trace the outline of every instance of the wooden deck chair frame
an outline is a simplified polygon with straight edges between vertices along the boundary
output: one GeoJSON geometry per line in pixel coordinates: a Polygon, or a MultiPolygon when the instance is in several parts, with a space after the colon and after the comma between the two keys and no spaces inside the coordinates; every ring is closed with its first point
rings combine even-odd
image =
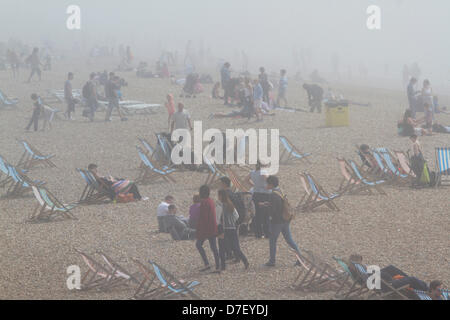
{"type": "Polygon", "coordinates": [[[409,164],[409,162],[408,157],[406,153],[402,151],[396,151],[395,149],[394,154],[398,161],[401,168],[404,173],[409,175],[412,178],[416,178],[416,177],[409,164]]]}
{"type": "Polygon", "coordinates": [[[280,163],[288,163],[292,160],[296,160],[305,161],[309,164],[311,164],[311,163],[308,158],[311,154],[302,152],[285,136],[280,136],[279,138],[281,143],[283,146],[283,150],[279,158],[280,159],[280,163]],[[286,146],[281,139],[285,139],[285,141],[288,145],[290,147],[290,151],[288,150],[286,146]],[[300,157],[295,156],[294,153],[298,154],[300,157]]]}
{"type": "Polygon", "coordinates": [[[435,149],[436,167],[436,186],[449,186],[450,184],[450,147],[441,147],[435,149]],[[444,180],[443,177],[448,177],[444,180]]]}
{"type": "Polygon", "coordinates": [[[34,181],[29,178],[23,173],[19,173],[20,169],[18,170],[15,166],[7,165],[9,175],[12,179],[9,181],[11,182],[4,186],[7,187],[6,197],[18,197],[22,196],[26,193],[31,191],[31,185],[42,186],[46,183],[39,181],[34,181]]]}
{"type": "Polygon", "coordinates": [[[137,151],[141,161],[145,165],[140,171],[136,179],[136,183],[147,183],[155,181],[161,178],[165,181],[169,183],[176,183],[176,180],[170,175],[177,170],[168,168],[169,167],[159,169],[154,165],[141,148],[137,146],[137,151]]]}
{"type": "Polygon", "coordinates": [[[12,183],[13,179],[10,175],[9,172],[8,166],[10,166],[9,162],[3,157],[0,154],[0,178],[3,174],[4,178],[0,179],[0,187],[5,187],[12,183]]]}
{"type": "Polygon", "coordinates": [[[387,170],[392,181],[400,184],[404,184],[412,181],[406,178],[410,177],[406,174],[401,173],[399,169],[399,160],[395,159],[391,152],[386,148],[377,148],[373,150],[381,157],[386,165],[386,170],[387,170]]]}
{"type": "Polygon", "coordinates": [[[71,213],[71,209],[73,209],[75,205],[65,205],[60,201],[49,191],[45,188],[32,185],[31,187],[35,197],[38,202],[37,206],[30,216],[27,222],[33,222],[54,221],[58,219],[68,219],[77,220],[77,218],[71,213]]]}
{"type": "Polygon", "coordinates": [[[41,163],[48,167],[57,167],[51,160],[55,155],[44,155],[38,150],[28,142],[24,140],[17,140],[25,149],[17,165],[20,168],[29,169],[41,163]]]}
{"type": "Polygon", "coordinates": [[[162,153],[163,157],[164,157],[164,161],[159,161],[164,165],[170,166],[172,165],[172,161],[169,147],[169,143],[166,138],[162,135],[158,133],[155,133],[155,134],[157,141],[157,145],[155,149],[155,154],[159,152],[162,153]]]}
{"type": "MultiPolygon", "coordinates": [[[[90,256],[84,253],[77,249],[74,249],[75,252],[79,254],[88,268],[88,271],[84,275],[81,280],[81,285],[80,290],[86,291],[92,289],[103,290],[108,287],[106,284],[107,282],[112,276],[109,270],[90,256]]],[[[112,284],[110,281],[109,286],[112,284]]]]}
{"type": "Polygon", "coordinates": [[[292,288],[303,291],[310,290],[319,291],[328,288],[328,290],[336,290],[337,288],[348,284],[348,275],[344,272],[340,272],[333,268],[327,263],[320,261],[310,251],[306,251],[309,257],[308,258],[303,255],[299,256],[297,252],[294,251],[296,258],[301,269],[299,271],[292,284],[292,288]],[[300,277],[304,274],[303,278],[300,277]]]}
{"type": "Polygon", "coordinates": [[[379,193],[383,195],[387,195],[383,188],[380,186],[386,181],[384,180],[372,181],[362,174],[361,169],[354,161],[350,160],[345,160],[348,166],[352,170],[354,178],[355,178],[362,184],[366,185],[369,189],[374,189],[379,193]]]}
{"type": "Polygon", "coordinates": [[[97,181],[89,171],[77,168],[77,172],[79,172],[86,184],[78,201],[79,204],[98,204],[103,203],[107,201],[111,201],[111,200],[107,191],[107,187],[102,185],[102,183],[97,181]]]}
{"type": "Polygon", "coordinates": [[[193,287],[201,283],[196,281],[192,281],[185,283],[180,280],[159,265],[154,262],[150,261],[149,262],[153,267],[158,280],[160,281],[163,286],[167,287],[167,289],[171,291],[163,297],[167,298],[175,296],[180,296],[184,297],[188,296],[192,299],[197,300],[201,300],[201,298],[193,292],[193,287]]]}
{"type": "Polygon", "coordinates": [[[366,193],[370,195],[374,194],[371,189],[374,188],[369,185],[362,182],[356,175],[354,171],[348,162],[343,158],[337,158],[341,175],[343,176],[338,191],[342,194],[348,193],[349,194],[354,195],[366,193]]]}
{"type": "Polygon", "coordinates": [[[313,211],[313,210],[320,206],[325,205],[333,211],[341,211],[334,202],[334,198],[335,199],[341,195],[337,193],[335,198],[327,192],[325,190],[311,175],[306,172],[300,175],[301,184],[305,192],[304,196],[301,198],[296,207],[296,209],[305,212],[313,211]],[[311,184],[312,182],[317,192],[314,192],[313,187],[311,184]]]}
{"type": "Polygon", "coordinates": [[[222,176],[226,176],[227,174],[209,159],[208,159],[206,155],[204,153],[203,157],[203,161],[208,168],[208,175],[204,184],[210,186],[214,183],[222,176]]]}
{"type": "Polygon", "coordinates": [[[115,287],[123,285],[128,286],[130,282],[137,284],[141,282],[136,278],[136,274],[132,274],[103,252],[98,250],[97,253],[103,259],[105,263],[105,267],[109,272],[111,276],[106,279],[104,286],[109,288],[113,286],[115,287]]]}
{"type": "Polygon", "coordinates": [[[241,180],[231,167],[230,166],[225,168],[225,172],[229,179],[231,180],[232,184],[232,191],[235,192],[237,191],[242,192],[250,192],[251,186],[245,184],[245,182],[241,180]]]}
{"type": "Polygon", "coordinates": [[[154,271],[142,263],[138,259],[132,258],[131,259],[137,267],[141,275],[142,279],[136,289],[133,295],[132,299],[138,300],[142,300],[157,299],[165,294],[168,288],[161,286],[154,271]]]}

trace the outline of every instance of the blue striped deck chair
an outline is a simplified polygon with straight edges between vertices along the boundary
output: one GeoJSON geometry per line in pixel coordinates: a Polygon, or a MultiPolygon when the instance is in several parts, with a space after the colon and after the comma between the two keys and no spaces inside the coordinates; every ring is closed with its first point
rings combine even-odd
{"type": "Polygon", "coordinates": [[[392,154],[385,148],[379,148],[375,149],[375,151],[382,156],[384,161],[386,164],[388,169],[391,176],[393,176],[396,181],[403,181],[404,181],[404,183],[409,176],[410,175],[401,173],[398,166],[394,164],[394,162],[392,158],[392,154]]]}
{"type": "Polygon", "coordinates": [[[152,159],[154,155],[155,151],[155,150],[147,140],[143,138],[138,138],[138,139],[144,147],[146,149],[144,150],[146,155],[151,157],[149,158],[152,159]]]}
{"type": "Polygon", "coordinates": [[[46,222],[58,220],[62,219],[78,219],[70,212],[77,205],[73,204],[64,204],[58,200],[55,196],[43,187],[31,186],[33,193],[35,197],[38,202],[37,206],[30,216],[27,222],[46,222]]]}
{"type": "Polygon", "coordinates": [[[433,300],[429,295],[429,293],[424,291],[414,289],[411,291],[413,291],[415,295],[417,300],[433,300]]]}
{"type": "Polygon", "coordinates": [[[9,177],[12,177],[11,181],[7,190],[6,197],[14,197],[23,196],[26,192],[31,191],[31,185],[42,186],[46,183],[38,180],[32,180],[27,177],[23,174],[20,174],[15,167],[11,165],[7,165],[8,173],[9,177]]]}
{"type": "Polygon", "coordinates": [[[9,176],[8,163],[1,155],[0,158],[0,187],[3,187],[10,183],[12,181],[12,177],[9,176]]]}
{"type": "Polygon", "coordinates": [[[135,258],[131,258],[137,267],[139,271],[141,280],[134,293],[132,299],[141,300],[158,299],[159,296],[165,294],[167,290],[164,286],[162,286],[158,280],[156,275],[152,267],[151,269],[135,258]]]}
{"type": "Polygon", "coordinates": [[[0,105],[7,106],[16,106],[18,104],[19,100],[17,99],[9,99],[0,89],[0,105]]]}
{"type": "Polygon", "coordinates": [[[343,177],[340,184],[338,191],[342,195],[346,193],[353,195],[358,194],[365,192],[372,194],[370,189],[371,187],[361,182],[359,178],[355,174],[348,162],[342,158],[337,158],[341,174],[343,177]]]}
{"type": "Polygon", "coordinates": [[[302,152],[297,148],[284,136],[280,136],[279,139],[284,148],[283,152],[281,154],[280,159],[280,163],[285,162],[283,163],[287,163],[291,160],[304,160],[309,163],[311,162],[306,158],[312,154],[308,153],[304,153],[302,152]]]}
{"type": "Polygon", "coordinates": [[[443,300],[450,300],[450,290],[446,289],[441,289],[441,293],[443,298],[445,299],[443,300]]]}
{"type": "MultiPolygon", "coordinates": [[[[386,193],[381,186],[381,184],[385,183],[385,180],[370,181],[362,175],[358,166],[353,160],[349,160],[348,162],[349,166],[353,171],[355,177],[363,184],[378,191],[381,194],[386,195],[386,193]]],[[[367,190],[371,191],[370,190],[369,187],[367,190]]]]}
{"type": "Polygon", "coordinates": [[[169,298],[175,296],[181,295],[182,299],[188,296],[195,300],[201,300],[200,297],[193,292],[194,287],[195,287],[201,283],[197,281],[184,282],[183,280],[178,279],[166,270],[161,267],[154,262],[149,261],[153,268],[155,274],[161,285],[167,289],[162,296],[158,298],[169,298]]]}
{"type": "Polygon", "coordinates": [[[347,263],[342,259],[333,256],[333,258],[338,264],[342,269],[344,274],[346,275],[345,278],[345,282],[341,284],[341,285],[337,290],[335,294],[335,298],[337,299],[341,299],[345,297],[350,290],[350,289],[354,289],[355,285],[354,283],[356,280],[349,267],[347,263]],[[347,283],[351,282],[349,287],[347,293],[341,294],[341,291],[345,288],[345,284],[349,284],[347,283]]]}
{"type": "Polygon", "coordinates": [[[82,177],[86,184],[78,201],[78,204],[94,204],[103,203],[107,201],[111,201],[110,194],[107,190],[107,188],[98,182],[92,174],[87,170],[77,168],[76,170],[82,177]]]}
{"type": "Polygon", "coordinates": [[[379,153],[373,150],[372,149],[372,153],[374,158],[375,159],[378,166],[378,168],[381,172],[380,175],[385,178],[387,178],[391,177],[391,176],[388,169],[385,167],[383,159],[379,153]]]}
{"type": "Polygon", "coordinates": [[[112,287],[123,285],[128,286],[130,283],[139,284],[140,282],[136,277],[138,273],[132,273],[130,272],[116,261],[101,251],[95,252],[102,258],[105,263],[105,267],[109,272],[111,276],[107,280],[103,286],[103,289],[109,289],[112,287]]]}
{"type": "Polygon", "coordinates": [[[168,182],[176,182],[176,180],[170,175],[177,170],[176,169],[167,167],[157,168],[153,164],[147,156],[140,147],[136,147],[140,158],[144,166],[140,171],[138,176],[136,182],[140,183],[147,182],[161,178],[168,182]]]}
{"type": "Polygon", "coordinates": [[[25,150],[20,159],[16,167],[24,168],[25,169],[29,169],[39,163],[43,163],[45,165],[49,167],[57,167],[50,159],[54,157],[54,155],[44,155],[41,153],[29,143],[24,140],[18,140],[23,146],[25,150]]]}
{"type": "Polygon", "coordinates": [[[450,182],[450,147],[441,147],[435,149],[436,155],[436,168],[437,172],[436,173],[436,177],[437,181],[436,186],[449,185],[446,183],[450,182]]]}
{"type": "Polygon", "coordinates": [[[156,152],[157,155],[161,155],[162,160],[158,158],[158,160],[167,165],[169,165],[172,163],[171,156],[171,148],[167,140],[162,134],[157,133],[154,135],[156,135],[158,143],[157,145],[156,152]]]}
{"type": "Polygon", "coordinates": [[[341,194],[337,193],[330,194],[324,190],[311,175],[305,172],[306,173],[300,174],[300,180],[304,190],[305,194],[297,204],[296,209],[305,212],[313,211],[316,208],[322,205],[325,205],[333,211],[339,211],[339,209],[334,202],[335,199],[341,196],[341,194]]]}

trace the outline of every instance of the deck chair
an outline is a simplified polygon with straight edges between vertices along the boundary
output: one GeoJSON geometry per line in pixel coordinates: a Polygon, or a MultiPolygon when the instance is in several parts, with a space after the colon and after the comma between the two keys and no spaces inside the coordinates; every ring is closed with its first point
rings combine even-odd
{"type": "Polygon", "coordinates": [[[136,114],[140,111],[141,111],[147,114],[155,114],[155,109],[159,108],[162,105],[158,104],[136,103],[138,104],[131,104],[123,105],[121,106],[124,111],[128,114],[132,114],[132,113],[136,114]]]}
{"type": "Polygon", "coordinates": [[[437,148],[435,149],[436,159],[436,186],[447,185],[449,185],[450,179],[450,147],[440,147],[442,148],[437,148]]]}
{"type": "Polygon", "coordinates": [[[416,300],[432,300],[432,299],[427,292],[419,290],[416,290],[414,289],[412,290],[416,300]]]}
{"type": "Polygon", "coordinates": [[[207,152],[203,152],[203,161],[206,165],[208,169],[208,175],[204,183],[205,185],[209,185],[210,186],[217,181],[220,177],[228,175],[225,172],[216,165],[206,156],[207,152]]]}
{"type": "Polygon", "coordinates": [[[12,181],[12,177],[9,176],[9,172],[8,167],[9,163],[1,156],[0,157],[0,187],[3,187],[7,185],[12,181]]]}
{"type": "Polygon", "coordinates": [[[389,171],[389,173],[394,180],[398,182],[405,182],[409,176],[410,175],[401,173],[398,165],[394,164],[394,162],[392,158],[392,154],[385,148],[377,148],[375,150],[377,154],[381,155],[383,159],[386,164],[389,171]]]}
{"type": "Polygon", "coordinates": [[[136,147],[140,158],[144,166],[140,171],[138,176],[136,180],[137,183],[148,182],[161,178],[167,182],[176,182],[176,180],[170,175],[177,170],[173,168],[164,167],[160,169],[154,166],[143,150],[139,147],[136,147]]]}
{"type": "MultiPolygon", "coordinates": [[[[378,166],[379,171],[380,169],[381,174],[378,174],[384,178],[390,178],[392,177],[389,172],[389,171],[386,167],[382,158],[380,154],[374,150],[372,150],[372,152],[374,159],[375,159],[378,166]]],[[[360,169],[361,171],[361,168],[360,169]]]]}
{"type": "Polygon", "coordinates": [[[6,197],[16,197],[23,196],[27,192],[31,191],[31,185],[42,186],[46,183],[38,180],[32,180],[26,176],[22,173],[19,173],[17,168],[11,165],[7,165],[8,172],[8,176],[11,177],[10,183],[5,186],[9,186],[6,193],[6,197]]]}
{"type": "Polygon", "coordinates": [[[136,277],[137,273],[132,274],[126,269],[120,265],[110,257],[101,251],[97,251],[97,254],[102,258],[105,263],[105,267],[109,272],[111,276],[106,280],[105,287],[123,285],[127,285],[131,282],[137,284],[141,283],[136,277]]]}
{"type": "Polygon", "coordinates": [[[401,174],[402,173],[406,174],[413,178],[417,178],[416,177],[414,173],[410,167],[408,158],[405,152],[401,151],[394,151],[394,154],[399,162],[401,174]]]}
{"type": "Polygon", "coordinates": [[[18,140],[23,146],[25,150],[20,159],[17,165],[17,167],[28,169],[40,163],[42,163],[49,167],[57,167],[51,160],[55,155],[44,155],[35,148],[29,143],[24,140],[18,140]]]}
{"type": "Polygon", "coordinates": [[[167,289],[161,285],[159,281],[155,281],[157,277],[153,270],[148,267],[135,258],[130,258],[134,262],[138,269],[142,278],[133,295],[132,299],[140,300],[157,299],[164,293],[167,289]]]}
{"type": "Polygon", "coordinates": [[[94,289],[103,290],[107,282],[112,276],[107,268],[97,261],[90,256],[84,253],[77,249],[74,249],[76,253],[78,253],[88,268],[87,272],[84,275],[81,280],[80,290],[89,290],[94,289]]]}
{"type": "Polygon", "coordinates": [[[291,160],[304,160],[309,163],[311,162],[306,158],[312,154],[308,153],[303,153],[297,148],[284,136],[280,136],[279,139],[284,148],[283,152],[281,154],[280,159],[280,163],[285,162],[283,163],[287,163],[291,160]]]}
{"type": "Polygon", "coordinates": [[[300,177],[301,184],[305,192],[304,196],[301,199],[297,204],[296,209],[301,211],[306,212],[312,211],[321,205],[325,205],[333,211],[339,211],[339,209],[333,200],[341,196],[342,195],[338,193],[330,194],[323,189],[316,181],[311,175],[305,172],[306,173],[301,174],[300,177]]]}
{"type": "Polygon", "coordinates": [[[157,158],[163,163],[167,165],[168,165],[172,164],[171,155],[171,148],[169,143],[165,137],[161,134],[157,133],[155,133],[158,143],[156,149],[156,154],[161,156],[162,159],[157,158]]]}
{"type": "Polygon", "coordinates": [[[149,261],[153,268],[156,276],[162,286],[168,289],[168,292],[161,298],[167,298],[181,295],[182,299],[183,298],[189,297],[195,300],[201,300],[201,298],[193,292],[194,287],[200,284],[200,282],[194,280],[186,283],[184,283],[175,277],[170,273],[154,262],[149,261]]]}
{"type": "MultiPolygon", "coordinates": [[[[374,297],[381,299],[385,298],[392,295],[396,295],[404,300],[408,300],[408,298],[405,294],[400,291],[406,289],[410,286],[409,285],[405,285],[399,288],[395,288],[385,280],[381,279],[381,283],[385,285],[389,289],[387,292],[383,292],[380,290],[375,289],[368,291],[372,293],[368,295],[367,299],[374,297]]],[[[366,286],[367,280],[370,275],[367,271],[366,267],[364,265],[357,263],[353,263],[354,266],[357,272],[357,282],[362,286],[366,286]]]]}
{"type": "Polygon", "coordinates": [[[58,220],[71,219],[78,219],[70,212],[77,205],[73,204],[64,204],[57,199],[53,194],[43,187],[31,186],[33,193],[35,197],[38,202],[37,206],[30,216],[27,222],[46,222],[58,220]]]}
{"type": "Polygon", "coordinates": [[[8,98],[0,89],[0,105],[7,106],[9,106],[13,107],[17,105],[19,101],[18,99],[12,99],[8,98]]]}
{"type": "Polygon", "coordinates": [[[343,177],[339,187],[338,192],[342,194],[346,193],[351,194],[360,194],[364,192],[369,192],[367,193],[372,194],[370,187],[362,183],[355,175],[353,171],[346,160],[342,158],[337,158],[339,166],[340,172],[343,177]]]}
{"type": "Polygon", "coordinates": [[[379,179],[381,180],[371,181],[369,180],[362,175],[358,166],[353,160],[349,160],[350,161],[347,161],[348,165],[353,171],[354,175],[360,182],[368,187],[372,188],[376,190],[381,194],[386,195],[386,193],[381,186],[381,184],[385,183],[385,180],[379,179]]]}
{"type": "Polygon", "coordinates": [[[323,262],[312,254],[312,252],[306,251],[307,255],[300,256],[297,252],[293,250],[297,260],[297,264],[300,268],[298,273],[291,286],[294,289],[304,291],[309,290],[313,290],[317,291],[325,289],[332,290],[336,290],[340,287],[348,284],[348,276],[345,272],[336,270],[327,263],[323,262]]]}
{"type": "Polygon", "coordinates": [[[239,177],[234,171],[231,167],[227,167],[224,169],[227,177],[231,180],[232,184],[232,191],[235,192],[239,191],[240,192],[250,192],[252,186],[251,186],[240,179],[239,177]]]}
{"type": "Polygon", "coordinates": [[[87,170],[77,168],[77,173],[78,171],[86,183],[86,185],[78,201],[78,204],[94,204],[103,203],[107,201],[112,201],[106,187],[97,181],[93,175],[87,170]]]}

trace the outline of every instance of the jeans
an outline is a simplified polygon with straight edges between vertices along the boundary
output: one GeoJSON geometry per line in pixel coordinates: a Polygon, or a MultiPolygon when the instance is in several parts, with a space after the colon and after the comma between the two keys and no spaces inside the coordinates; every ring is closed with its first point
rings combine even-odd
{"type": "Polygon", "coordinates": [[[119,110],[119,114],[121,117],[120,111],[119,100],[117,99],[109,99],[108,110],[107,108],[106,116],[105,120],[110,120],[113,109],[116,108],[119,110]]]}
{"type": "Polygon", "coordinates": [[[263,234],[267,237],[270,237],[268,208],[259,205],[259,202],[265,202],[268,198],[268,194],[264,193],[255,192],[253,195],[253,200],[255,204],[255,215],[254,219],[255,225],[255,233],[256,237],[260,238],[263,234]]]}
{"type": "Polygon", "coordinates": [[[94,98],[88,98],[87,101],[87,106],[90,112],[89,117],[92,122],[94,119],[95,112],[98,106],[98,101],[94,98]]]}
{"type": "Polygon", "coordinates": [[[26,130],[29,130],[32,124],[34,124],[34,131],[37,131],[38,129],[38,124],[40,113],[40,109],[34,109],[32,115],[32,116],[27,126],[26,125],[26,130]]]}
{"type": "Polygon", "coordinates": [[[224,239],[218,239],[219,247],[219,251],[221,266],[222,270],[224,270],[226,265],[226,258],[225,254],[227,248],[230,248],[233,252],[236,258],[240,260],[245,264],[249,263],[248,262],[246,257],[242,251],[240,247],[238,233],[236,229],[224,229],[224,239]]]}
{"type": "Polygon", "coordinates": [[[207,240],[209,241],[210,248],[213,253],[216,267],[216,271],[220,269],[220,263],[219,255],[216,242],[216,237],[214,236],[207,239],[198,240],[196,242],[196,247],[198,250],[200,254],[205,266],[209,266],[209,262],[204,249],[203,248],[203,243],[207,240]]]}
{"type": "Polygon", "coordinates": [[[275,264],[276,258],[276,246],[279,235],[281,232],[287,244],[293,249],[300,255],[300,251],[297,245],[294,241],[291,234],[290,227],[290,222],[285,222],[281,223],[270,223],[270,237],[269,241],[270,253],[270,258],[269,262],[275,264]]]}

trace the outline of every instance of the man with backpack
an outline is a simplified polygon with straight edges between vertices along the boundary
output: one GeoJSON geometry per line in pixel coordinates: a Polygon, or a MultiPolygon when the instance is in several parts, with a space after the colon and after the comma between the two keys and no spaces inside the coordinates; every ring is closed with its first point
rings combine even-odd
{"type": "Polygon", "coordinates": [[[300,255],[301,255],[299,248],[293,239],[290,229],[290,222],[293,216],[289,203],[285,195],[281,191],[279,187],[279,179],[275,176],[269,176],[266,181],[267,185],[267,189],[271,191],[267,202],[260,203],[260,205],[268,207],[270,218],[269,216],[270,224],[270,236],[269,240],[270,252],[270,260],[264,265],[268,267],[274,267],[276,259],[276,247],[279,234],[282,233],[286,243],[300,255]]]}
{"type": "MultiPolygon", "coordinates": [[[[96,86],[95,81],[96,74],[91,72],[90,76],[90,80],[86,82],[82,89],[82,94],[85,99],[86,99],[86,103],[89,114],[86,116],[88,116],[91,122],[95,121],[94,120],[94,115],[98,105],[97,94],[96,86]]],[[[83,111],[83,115],[87,115],[86,114],[83,111]]]]}

